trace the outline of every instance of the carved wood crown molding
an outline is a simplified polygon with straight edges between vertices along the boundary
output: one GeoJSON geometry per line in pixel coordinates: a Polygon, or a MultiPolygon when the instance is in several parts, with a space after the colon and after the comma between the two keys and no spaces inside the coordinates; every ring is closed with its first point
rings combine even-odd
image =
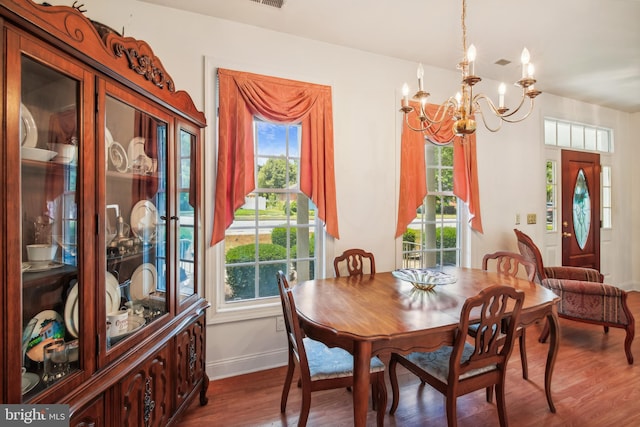
{"type": "Polygon", "coordinates": [[[131,39],[126,40],[111,40],[111,47],[116,57],[120,58],[125,57],[128,61],[130,69],[143,77],[161,89],[165,88],[170,92],[175,92],[175,87],[173,81],[160,64],[159,59],[151,54],[146,54],[141,50],[145,47],[142,42],[137,42],[131,39]]]}

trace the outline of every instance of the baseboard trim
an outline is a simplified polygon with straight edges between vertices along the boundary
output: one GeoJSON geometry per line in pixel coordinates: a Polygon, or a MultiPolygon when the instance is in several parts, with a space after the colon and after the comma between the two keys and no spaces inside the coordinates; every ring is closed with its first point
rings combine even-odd
{"type": "Polygon", "coordinates": [[[285,349],[268,352],[260,353],[233,358],[208,362],[206,368],[207,374],[211,380],[216,380],[255,372],[278,367],[286,365],[288,360],[288,349],[285,349]]]}

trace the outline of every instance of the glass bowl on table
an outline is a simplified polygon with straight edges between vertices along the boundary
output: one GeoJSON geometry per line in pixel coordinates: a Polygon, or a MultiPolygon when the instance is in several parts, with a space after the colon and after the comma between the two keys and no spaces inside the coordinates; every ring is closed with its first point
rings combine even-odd
{"type": "Polygon", "coordinates": [[[416,289],[423,290],[432,290],[437,286],[451,284],[456,282],[456,277],[452,275],[439,270],[423,268],[424,269],[412,268],[394,270],[392,273],[393,276],[401,280],[411,283],[416,289]]]}

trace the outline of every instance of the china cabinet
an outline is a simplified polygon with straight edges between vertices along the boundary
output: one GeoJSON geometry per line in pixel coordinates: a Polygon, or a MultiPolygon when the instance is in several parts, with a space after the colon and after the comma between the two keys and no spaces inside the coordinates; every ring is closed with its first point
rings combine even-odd
{"type": "Polygon", "coordinates": [[[3,53],[0,65],[2,84],[0,166],[2,173],[0,220],[0,275],[2,279],[0,329],[0,403],[60,403],[70,405],[71,425],[164,426],[172,423],[195,398],[206,404],[207,376],[205,370],[205,309],[209,306],[202,296],[202,234],[200,192],[202,137],[205,119],[186,92],[176,90],[169,74],[146,42],[123,36],[72,7],[38,4],[28,0],[4,0],[0,5],[3,53]]]}

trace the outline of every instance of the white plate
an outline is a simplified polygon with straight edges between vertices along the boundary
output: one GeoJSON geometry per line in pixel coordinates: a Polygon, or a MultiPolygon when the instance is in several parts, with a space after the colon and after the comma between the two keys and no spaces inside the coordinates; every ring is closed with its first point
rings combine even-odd
{"type": "Polygon", "coordinates": [[[157,210],[155,206],[151,201],[145,200],[141,200],[135,204],[131,212],[130,221],[130,227],[135,236],[140,238],[144,242],[149,242],[153,237],[155,235],[156,227],[158,220],[157,210]]]}
{"type": "Polygon", "coordinates": [[[64,264],[55,262],[52,262],[47,265],[41,266],[38,263],[34,264],[29,263],[30,267],[29,269],[22,271],[29,273],[43,272],[46,271],[59,268],[64,266],[64,264]]]}
{"type": "Polygon", "coordinates": [[[117,171],[122,173],[126,172],[129,166],[128,163],[128,158],[126,152],[120,143],[113,141],[108,150],[110,162],[117,171]]]}
{"type": "Polygon", "coordinates": [[[40,378],[37,374],[30,372],[26,372],[22,374],[22,396],[30,391],[40,382],[40,378]]]}
{"type": "Polygon", "coordinates": [[[21,149],[21,154],[23,159],[46,162],[53,158],[58,154],[54,151],[48,150],[23,146],[21,149]]]}
{"type": "Polygon", "coordinates": [[[105,126],[104,132],[105,138],[105,160],[107,169],[108,169],[109,161],[109,148],[114,141],[111,133],[107,127],[105,126]]]}
{"type": "Polygon", "coordinates": [[[39,313],[34,317],[37,322],[29,340],[26,353],[29,358],[36,362],[43,362],[43,352],[44,344],[54,339],[60,338],[64,338],[65,332],[64,322],[60,314],[53,310],[46,310],[39,313]]]}
{"type": "Polygon", "coordinates": [[[73,286],[67,297],[65,304],[64,315],[65,324],[70,335],[76,338],[78,337],[78,329],[77,327],[79,322],[78,319],[78,291],[79,287],[77,281],[73,286]]]}
{"type": "Polygon", "coordinates": [[[37,137],[38,139],[37,128],[34,119],[31,113],[25,105],[21,103],[21,120],[20,135],[21,145],[24,147],[35,148],[37,144],[37,137]]]}
{"type": "Polygon", "coordinates": [[[110,273],[106,271],[106,281],[105,285],[106,291],[106,314],[108,314],[119,310],[120,306],[121,298],[121,293],[118,280],[110,273]]]}
{"type": "Polygon", "coordinates": [[[140,156],[147,157],[145,151],[145,139],[142,137],[134,137],[129,143],[127,153],[129,158],[132,162],[140,156]]]}
{"type": "Polygon", "coordinates": [[[145,263],[138,267],[134,272],[131,278],[130,289],[130,293],[132,301],[142,300],[148,297],[150,293],[154,292],[156,289],[157,271],[154,265],[150,263],[145,263]]]}

